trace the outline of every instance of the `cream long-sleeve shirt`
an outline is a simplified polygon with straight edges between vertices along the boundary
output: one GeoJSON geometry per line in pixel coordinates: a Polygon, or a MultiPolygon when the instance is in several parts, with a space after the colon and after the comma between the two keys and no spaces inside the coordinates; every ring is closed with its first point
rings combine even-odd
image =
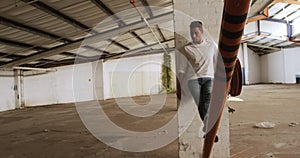
{"type": "Polygon", "coordinates": [[[210,41],[206,40],[203,40],[203,42],[199,44],[190,44],[186,46],[185,47],[185,55],[187,59],[188,60],[181,60],[179,67],[179,73],[183,73],[186,75],[187,79],[193,79],[207,77],[213,78],[214,76],[215,64],[217,60],[218,51],[216,45],[210,41]],[[193,71],[187,71],[188,64],[187,61],[189,61],[191,66],[193,69],[193,71]],[[189,72],[189,74],[185,73],[189,72]]]}

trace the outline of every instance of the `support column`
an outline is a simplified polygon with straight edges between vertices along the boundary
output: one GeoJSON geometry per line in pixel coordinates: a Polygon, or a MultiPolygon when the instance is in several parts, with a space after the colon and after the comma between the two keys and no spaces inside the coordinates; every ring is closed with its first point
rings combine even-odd
{"type": "Polygon", "coordinates": [[[103,100],[104,98],[104,94],[103,77],[103,60],[99,60],[92,63],[93,70],[92,68],[93,71],[92,73],[93,75],[93,84],[94,96],[94,100],[103,100]]]}
{"type": "Polygon", "coordinates": [[[249,70],[249,66],[248,57],[248,52],[247,43],[243,43],[242,47],[243,49],[244,66],[245,80],[245,84],[248,85],[249,83],[249,72],[248,74],[249,70]]]}
{"type": "Polygon", "coordinates": [[[15,69],[14,72],[14,83],[15,99],[15,108],[18,109],[23,108],[25,107],[24,92],[24,79],[23,70],[15,69]]]}
{"type": "MultiPolygon", "coordinates": [[[[191,40],[189,30],[189,23],[195,20],[199,20],[204,23],[204,28],[210,35],[217,45],[218,42],[221,24],[222,13],[223,9],[223,0],[217,0],[213,1],[207,0],[189,0],[191,1],[174,0],[174,14],[175,42],[175,46],[177,51],[183,51],[183,47],[191,40]]],[[[190,121],[185,117],[190,117],[187,115],[194,115],[188,113],[180,108],[178,108],[179,132],[180,134],[186,126],[188,126],[186,130],[179,136],[179,158],[202,158],[203,146],[204,142],[202,129],[203,125],[198,112],[196,114],[194,118],[190,124],[186,121],[190,121]]],[[[217,134],[219,137],[219,142],[214,145],[213,151],[211,157],[218,158],[230,158],[229,139],[229,115],[226,107],[224,109],[221,122],[219,130],[217,134]]],[[[188,101],[179,105],[187,107],[192,106],[196,106],[192,103],[188,101]]],[[[179,55],[176,53],[176,63],[177,63],[179,55]]]]}

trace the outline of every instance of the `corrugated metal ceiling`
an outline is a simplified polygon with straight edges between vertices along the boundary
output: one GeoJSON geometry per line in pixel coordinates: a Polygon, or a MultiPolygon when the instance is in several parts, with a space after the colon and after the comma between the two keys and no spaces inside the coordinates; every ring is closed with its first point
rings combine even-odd
{"type": "MultiPolygon", "coordinates": [[[[74,63],[74,59],[78,58],[84,62],[100,59],[107,59],[111,57],[133,51],[141,50],[160,49],[156,47],[157,43],[150,31],[143,22],[137,12],[130,3],[129,0],[64,0],[18,0],[14,1],[8,0],[3,0],[0,4],[0,67],[26,66],[29,67],[50,67],[74,63]],[[96,35],[100,36],[105,32],[106,38],[100,38],[101,41],[88,44],[81,48],[79,55],[77,49],[86,37],[90,37],[96,35]],[[117,34],[119,28],[120,29],[131,24],[137,28],[126,27],[127,31],[117,34]],[[139,25],[145,27],[137,27],[139,25]]],[[[140,7],[153,5],[157,8],[142,8],[142,12],[148,20],[164,17],[172,17],[172,0],[142,0],[135,3],[140,7]],[[164,9],[160,7],[169,7],[164,9]]],[[[171,47],[174,47],[174,34],[160,27],[159,25],[167,25],[168,29],[173,31],[173,23],[171,18],[164,18],[165,20],[153,26],[153,30],[161,42],[171,47]]]]}
{"type": "MultiPolygon", "coordinates": [[[[162,50],[150,31],[143,22],[140,16],[132,6],[128,0],[13,0],[2,0],[0,4],[0,67],[12,67],[16,66],[37,67],[52,67],[74,63],[75,58],[82,62],[92,61],[102,59],[116,58],[125,53],[140,53],[144,51],[155,52],[161,52],[162,50]],[[87,45],[85,42],[87,36],[92,42],[87,45]],[[78,49],[83,41],[85,43],[78,52],[78,49]]],[[[160,41],[170,50],[174,48],[173,16],[172,14],[173,8],[172,0],[137,0],[136,4],[141,7],[142,12],[148,20],[153,21],[153,30],[160,41]],[[145,6],[157,6],[150,8],[145,6]]],[[[263,20],[278,22],[279,21],[293,25],[293,21],[300,17],[300,9],[299,0],[259,0],[253,0],[249,19],[263,13],[266,7],[268,15],[263,18],[257,19],[261,24],[263,20]]],[[[284,47],[294,47],[299,46],[299,43],[291,40],[299,40],[299,33],[288,37],[288,32],[283,38],[275,36],[271,29],[270,32],[262,31],[244,35],[243,42],[247,42],[249,47],[261,55],[273,52],[284,47]]]]}
{"type": "Polygon", "coordinates": [[[277,51],[283,48],[300,47],[300,38],[299,33],[294,33],[298,31],[294,29],[300,26],[299,22],[296,21],[300,19],[300,0],[254,0],[250,12],[249,17],[252,21],[246,24],[256,29],[244,33],[243,42],[247,43],[249,48],[250,48],[259,55],[263,55],[277,51]],[[260,8],[262,4],[265,7],[260,8]]]}

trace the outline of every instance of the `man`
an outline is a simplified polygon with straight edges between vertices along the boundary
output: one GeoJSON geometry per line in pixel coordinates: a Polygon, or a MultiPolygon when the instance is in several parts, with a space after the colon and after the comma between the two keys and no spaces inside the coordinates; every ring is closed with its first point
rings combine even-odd
{"type": "MultiPolygon", "coordinates": [[[[188,44],[185,48],[185,56],[190,63],[194,73],[192,74],[186,74],[188,65],[187,63],[181,63],[178,68],[179,72],[179,79],[181,82],[185,76],[189,82],[187,82],[189,90],[191,93],[197,106],[198,106],[198,111],[200,115],[201,119],[204,123],[204,130],[205,130],[207,114],[210,102],[211,95],[213,82],[214,73],[215,65],[217,58],[218,52],[216,46],[212,42],[207,40],[203,38],[203,27],[201,21],[193,21],[190,25],[190,35],[192,39],[192,43],[188,44]]],[[[216,135],[215,142],[218,142],[218,138],[216,135]]]]}

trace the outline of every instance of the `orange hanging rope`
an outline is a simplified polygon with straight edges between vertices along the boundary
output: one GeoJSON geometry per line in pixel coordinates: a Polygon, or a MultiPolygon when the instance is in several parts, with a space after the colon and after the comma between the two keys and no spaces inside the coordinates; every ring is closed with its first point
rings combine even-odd
{"type": "Polygon", "coordinates": [[[220,103],[220,97],[222,100],[222,104],[219,109],[211,110],[209,112],[208,117],[210,117],[217,112],[219,117],[214,119],[208,118],[207,125],[212,127],[209,127],[206,129],[210,129],[207,133],[205,138],[202,158],[208,158],[210,157],[216,135],[220,122],[226,99],[228,94],[233,73],[237,57],[238,51],[246,21],[249,8],[251,0],[225,0],[224,5],[220,36],[219,45],[219,51],[222,57],[223,61],[218,60],[217,67],[225,67],[226,74],[226,78],[218,76],[218,74],[222,74],[222,70],[216,68],[215,79],[213,86],[213,90],[212,94],[217,98],[212,97],[211,103],[210,107],[216,106],[218,107],[220,103]],[[221,85],[225,82],[226,80],[226,90],[222,91],[218,90],[214,95],[215,90],[221,85]]]}

